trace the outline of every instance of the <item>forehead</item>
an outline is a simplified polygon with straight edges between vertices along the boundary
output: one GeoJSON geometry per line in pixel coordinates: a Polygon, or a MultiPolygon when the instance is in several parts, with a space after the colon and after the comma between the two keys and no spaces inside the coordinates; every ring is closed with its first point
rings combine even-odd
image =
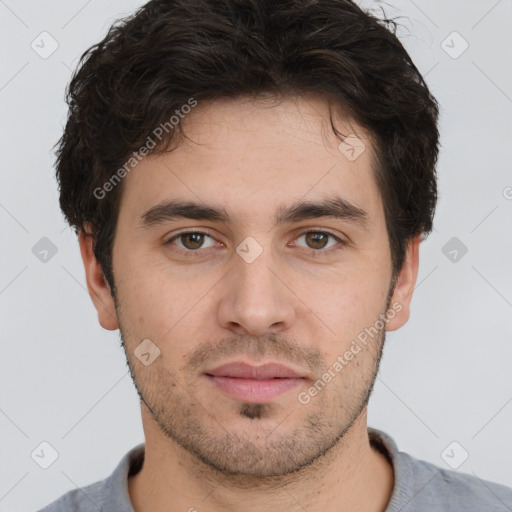
{"type": "Polygon", "coordinates": [[[340,133],[351,136],[341,144],[331,128],[329,104],[325,99],[315,96],[289,98],[223,99],[198,104],[191,113],[181,119],[185,137],[179,133],[171,152],[144,157],[124,179],[120,215],[130,215],[130,222],[136,222],[143,212],[155,205],[175,197],[186,198],[196,202],[223,204],[229,211],[238,212],[241,221],[249,217],[275,215],[277,207],[301,200],[315,200],[338,195],[355,205],[363,207],[371,216],[378,216],[382,207],[373,172],[374,148],[368,134],[358,125],[336,116],[336,109],[332,112],[334,124],[340,133]]]}

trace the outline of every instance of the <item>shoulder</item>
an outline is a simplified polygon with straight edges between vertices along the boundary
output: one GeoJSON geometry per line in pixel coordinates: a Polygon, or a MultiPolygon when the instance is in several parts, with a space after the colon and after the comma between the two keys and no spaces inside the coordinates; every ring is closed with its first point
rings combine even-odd
{"type": "Polygon", "coordinates": [[[103,480],[89,485],[80,489],[71,490],[43,508],[38,512],[98,512],[98,510],[103,510],[103,488],[106,480],[103,480]]]}
{"type": "Polygon", "coordinates": [[[368,428],[371,444],[387,456],[394,468],[395,482],[393,491],[386,512],[423,512],[435,510],[439,511],[462,512],[512,512],[512,488],[485,480],[474,474],[470,474],[441,467],[429,462],[418,459],[407,453],[399,450],[396,443],[390,435],[378,429],[368,428]]]}
{"type": "Polygon", "coordinates": [[[127,483],[129,477],[139,471],[143,463],[145,450],[145,445],[143,443],[133,448],[124,455],[111,475],[105,479],[97,481],[84,487],[71,490],[37,512],[133,512],[127,483]]]}
{"type": "Polygon", "coordinates": [[[499,512],[512,511],[512,488],[483,479],[473,474],[469,474],[443,468],[422,460],[417,459],[401,451],[398,456],[403,464],[410,468],[411,475],[410,504],[408,510],[438,510],[440,506],[452,511],[477,512],[499,512]]]}

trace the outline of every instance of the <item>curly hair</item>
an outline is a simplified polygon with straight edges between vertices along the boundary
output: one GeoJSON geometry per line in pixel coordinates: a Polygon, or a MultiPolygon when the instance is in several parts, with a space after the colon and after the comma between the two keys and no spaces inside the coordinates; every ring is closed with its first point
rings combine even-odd
{"type": "MultiPolygon", "coordinates": [[[[102,41],[92,46],[83,54],[66,91],[66,99],[69,109],[65,129],[57,145],[56,174],[60,192],[60,206],[68,222],[78,234],[88,222],[92,228],[94,253],[113,291],[112,251],[122,191],[122,183],[99,200],[97,192],[146,140],[156,127],[163,124],[192,97],[198,102],[263,94],[286,95],[317,93],[329,98],[370,134],[375,144],[374,174],[382,198],[394,274],[402,268],[408,241],[420,234],[424,238],[430,233],[437,200],[436,166],[439,149],[438,115],[439,107],[420,73],[396,35],[397,24],[393,19],[378,18],[349,0],[151,0],[130,16],[115,22],[102,41]]],[[[182,129],[179,122],[174,129],[168,130],[151,151],[154,155],[166,151],[182,129]]]]}

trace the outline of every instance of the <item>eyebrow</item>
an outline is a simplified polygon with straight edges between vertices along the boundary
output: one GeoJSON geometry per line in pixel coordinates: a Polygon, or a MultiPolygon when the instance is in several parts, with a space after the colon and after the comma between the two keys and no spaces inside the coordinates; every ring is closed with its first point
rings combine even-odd
{"type": "MultiPolygon", "coordinates": [[[[369,214],[364,210],[339,196],[334,198],[315,201],[300,201],[290,206],[279,205],[275,220],[276,224],[293,223],[323,217],[327,217],[344,220],[366,229],[368,228],[369,214]]],[[[167,200],[150,208],[141,215],[139,224],[140,228],[149,228],[166,222],[183,218],[187,219],[212,221],[216,222],[229,223],[231,218],[226,208],[191,201],[167,200]]]]}

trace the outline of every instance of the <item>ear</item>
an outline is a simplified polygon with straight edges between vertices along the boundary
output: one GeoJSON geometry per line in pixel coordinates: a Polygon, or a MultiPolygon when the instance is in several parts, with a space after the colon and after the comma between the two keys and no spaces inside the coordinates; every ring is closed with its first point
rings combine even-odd
{"type": "Polygon", "coordinates": [[[390,309],[396,312],[395,317],[390,316],[386,326],[386,331],[392,331],[400,328],[408,321],[410,313],[410,304],[417,277],[419,264],[419,247],[421,240],[421,233],[409,242],[406,250],[406,254],[403,266],[399,273],[390,304],[390,309]]]}
{"type": "Polygon", "coordinates": [[[78,236],[81,254],[84,265],[88,290],[94,305],[98,313],[98,319],[101,326],[108,330],[117,330],[119,326],[114,301],[111,295],[110,287],[107,282],[104,276],[103,271],[93,252],[93,235],[81,229],[78,236]]]}

